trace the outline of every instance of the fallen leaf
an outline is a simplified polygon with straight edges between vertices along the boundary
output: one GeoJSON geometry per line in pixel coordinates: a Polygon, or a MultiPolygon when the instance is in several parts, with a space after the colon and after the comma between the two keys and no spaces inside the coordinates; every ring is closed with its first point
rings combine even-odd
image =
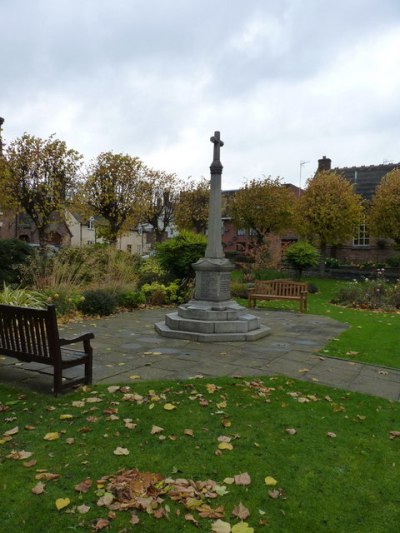
{"type": "Polygon", "coordinates": [[[92,481],[90,478],[86,478],[85,480],[78,484],[74,486],[75,491],[82,493],[87,493],[91,487],[93,482],[92,481]]]}
{"type": "Polygon", "coordinates": [[[227,442],[222,442],[218,444],[218,449],[221,450],[233,450],[233,445],[231,443],[227,442]]]}
{"type": "Polygon", "coordinates": [[[58,432],[49,432],[51,433],[47,433],[43,438],[44,440],[51,441],[56,440],[60,438],[60,433],[58,432]]]}
{"type": "Polygon", "coordinates": [[[232,511],[232,516],[236,517],[242,520],[244,520],[250,516],[250,513],[247,507],[245,507],[240,501],[239,505],[234,507],[232,511]]]}
{"type": "Polygon", "coordinates": [[[59,417],[60,420],[69,420],[73,419],[73,415],[69,414],[61,414],[59,417]]]}
{"type": "Polygon", "coordinates": [[[196,526],[198,526],[199,523],[198,522],[194,517],[192,514],[188,513],[186,514],[185,515],[185,520],[189,522],[191,522],[196,526]]]}
{"type": "Polygon", "coordinates": [[[389,432],[390,438],[390,439],[394,439],[400,437],[400,431],[391,431],[389,432]]]}
{"type": "Polygon", "coordinates": [[[130,524],[135,525],[139,524],[140,523],[140,519],[139,518],[135,512],[132,512],[131,515],[130,524]]]}
{"type": "Polygon", "coordinates": [[[38,482],[32,489],[32,493],[38,495],[44,493],[45,488],[45,484],[38,482]]]}
{"type": "Polygon", "coordinates": [[[113,453],[116,455],[120,456],[125,455],[129,455],[129,450],[127,448],[117,447],[114,451],[113,453]]]}
{"type": "Polygon", "coordinates": [[[95,531],[98,531],[103,529],[109,526],[110,524],[110,522],[108,520],[101,518],[99,519],[98,519],[94,526],[95,531]]]}
{"type": "Polygon", "coordinates": [[[227,522],[223,521],[219,519],[212,523],[211,528],[212,533],[229,533],[233,530],[231,530],[231,525],[227,522]]]}
{"type": "Polygon", "coordinates": [[[175,405],[171,403],[166,403],[168,404],[165,404],[163,408],[164,408],[164,410],[170,411],[176,409],[176,406],[175,405]]]}
{"type": "Polygon", "coordinates": [[[232,528],[231,533],[254,533],[254,528],[249,526],[246,522],[241,522],[237,524],[235,524],[232,528]]]}
{"type": "Polygon", "coordinates": [[[31,461],[27,461],[23,463],[23,466],[27,468],[30,468],[36,465],[37,464],[37,460],[33,459],[31,461]]]}
{"type": "Polygon", "coordinates": [[[236,485],[250,485],[251,483],[251,479],[250,475],[246,472],[234,476],[234,481],[236,485]]]}
{"type": "Polygon", "coordinates": [[[16,460],[22,460],[30,458],[33,454],[33,452],[28,452],[24,450],[18,451],[13,450],[13,451],[5,457],[16,460]]]}
{"type": "Polygon", "coordinates": [[[186,429],[183,431],[184,435],[192,437],[194,437],[194,433],[192,429],[186,429]]]}
{"type": "Polygon", "coordinates": [[[161,432],[164,431],[164,428],[154,425],[153,425],[150,433],[152,434],[156,434],[161,432]]]}
{"type": "Polygon", "coordinates": [[[50,481],[55,480],[60,478],[60,474],[57,474],[48,472],[44,471],[46,472],[41,472],[35,475],[35,479],[39,480],[43,480],[50,481]]]}
{"type": "Polygon", "coordinates": [[[108,392],[112,394],[120,390],[120,386],[112,385],[114,386],[110,386],[107,388],[108,392]]]}
{"type": "Polygon", "coordinates": [[[55,503],[57,510],[60,510],[66,507],[70,504],[70,499],[68,498],[58,498],[55,503]]]}
{"type": "Polygon", "coordinates": [[[264,481],[267,486],[275,486],[277,484],[277,480],[270,476],[266,476],[264,481]]]}
{"type": "Polygon", "coordinates": [[[327,436],[330,438],[336,438],[336,434],[333,432],[327,432],[327,436]]]}
{"type": "Polygon", "coordinates": [[[141,376],[134,374],[132,375],[131,376],[130,374],[129,379],[133,380],[137,380],[140,379],[141,376]]]}
{"type": "Polygon", "coordinates": [[[218,442],[229,442],[231,441],[231,437],[222,435],[217,438],[218,442]]]}
{"type": "Polygon", "coordinates": [[[231,477],[226,477],[223,481],[224,483],[229,485],[234,483],[235,481],[235,479],[231,477]]]}
{"type": "Polygon", "coordinates": [[[273,499],[277,499],[281,497],[283,494],[282,490],[280,489],[272,489],[274,490],[269,490],[268,493],[269,497],[273,499]]]}
{"type": "Polygon", "coordinates": [[[11,436],[17,434],[19,431],[19,427],[17,426],[3,433],[4,436],[11,436]]]}
{"type": "Polygon", "coordinates": [[[74,444],[75,440],[74,438],[70,437],[69,437],[64,441],[69,445],[70,445],[74,444]]]}
{"type": "Polygon", "coordinates": [[[292,436],[293,434],[294,436],[297,432],[297,430],[293,428],[288,428],[284,430],[286,431],[286,433],[292,436]]]}
{"type": "Polygon", "coordinates": [[[79,506],[78,505],[77,509],[80,514],[86,514],[90,509],[90,507],[84,504],[83,504],[79,506]]]}

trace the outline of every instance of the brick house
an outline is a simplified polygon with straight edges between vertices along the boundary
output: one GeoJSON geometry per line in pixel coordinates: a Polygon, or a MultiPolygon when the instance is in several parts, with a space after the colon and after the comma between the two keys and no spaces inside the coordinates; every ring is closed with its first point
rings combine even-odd
{"type": "MultiPolygon", "coordinates": [[[[256,234],[254,230],[245,228],[237,228],[229,215],[229,201],[235,194],[237,190],[227,190],[222,192],[222,244],[224,252],[229,254],[248,255],[255,244],[255,238],[256,234]]],[[[280,235],[269,235],[269,254],[271,258],[272,266],[278,267],[282,258],[282,252],[286,246],[299,240],[299,236],[293,231],[287,230],[280,235]]],[[[301,189],[291,184],[284,184],[284,186],[290,188],[297,195],[301,194],[301,189]]]]}
{"type": "MultiPolygon", "coordinates": [[[[330,256],[336,258],[340,261],[356,264],[383,262],[393,255],[400,255],[393,248],[393,241],[386,238],[374,238],[370,236],[366,222],[360,222],[359,230],[352,240],[336,247],[332,247],[328,252],[330,256]]],[[[396,168],[400,167],[400,163],[384,163],[379,165],[359,166],[331,168],[331,159],[324,156],[318,160],[318,171],[329,170],[333,170],[344,177],[347,180],[354,185],[355,192],[363,197],[367,202],[371,201],[377,187],[385,175],[396,168]]]]}

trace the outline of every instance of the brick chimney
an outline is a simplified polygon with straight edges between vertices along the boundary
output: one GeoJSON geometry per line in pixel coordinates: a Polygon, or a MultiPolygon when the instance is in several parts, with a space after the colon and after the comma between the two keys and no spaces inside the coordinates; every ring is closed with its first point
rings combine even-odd
{"type": "Polygon", "coordinates": [[[321,171],[327,171],[331,170],[331,159],[326,157],[324,154],[323,158],[318,160],[318,172],[321,171]]]}

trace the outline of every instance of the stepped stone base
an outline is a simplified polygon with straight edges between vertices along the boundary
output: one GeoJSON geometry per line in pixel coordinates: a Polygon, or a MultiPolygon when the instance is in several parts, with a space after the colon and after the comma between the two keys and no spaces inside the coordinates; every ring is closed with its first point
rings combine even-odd
{"type": "Polygon", "coordinates": [[[162,336],[201,342],[209,342],[250,341],[257,340],[271,333],[270,328],[259,324],[259,318],[247,313],[247,309],[239,305],[234,300],[228,300],[224,302],[215,302],[196,300],[192,300],[180,306],[177,312],[166,314],[165,322],[155,323],[155,329],[162,336]]]}

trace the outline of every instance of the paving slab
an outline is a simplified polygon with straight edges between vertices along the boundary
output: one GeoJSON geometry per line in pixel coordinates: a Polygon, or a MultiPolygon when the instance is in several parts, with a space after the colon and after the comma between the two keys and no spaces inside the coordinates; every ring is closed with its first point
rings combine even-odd
{"type": "MultiPolygon", "coordinates": [[[[331,318],[303,313],[257,309],[252,309],[252,313],[260,319],[260,323],[272,329],[270,335],[256,341],[204,343],[158,336],[153,324],[163,321],[170,308],[159,308],[133,311],[99,319],[82,320],[60,326],[60,335],[67,337],[79,336],[82,332],[91,331],[96,335],[92,342],[94,350],[94,383],[131,383],[136,380],[181,379],[202,375],[206,377],[219,376],[240,376],[283,375],[302,380],[365,393],[398,401],[400,397],[400,370],[392,369],[329,357],[322,357],[316,354],[330,340],[339,336],[348,326],[331,318]]],[[[0,382],[49,393],[52,386],[52,368],[39,365],[22,364],[13,359],[0,356],[0,382]]],[[[70,380],[81,369],[71,369],[64,376],[70,380]]]]}

